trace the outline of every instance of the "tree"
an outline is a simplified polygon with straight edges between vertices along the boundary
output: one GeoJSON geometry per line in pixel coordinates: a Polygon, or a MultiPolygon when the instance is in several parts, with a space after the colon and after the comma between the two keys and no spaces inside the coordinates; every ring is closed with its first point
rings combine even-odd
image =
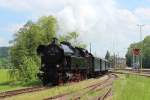
{"type": "MultiPolygon", "coordinates": [[[[56,36],[56,32],[57,26],[56,28],[57,22],[54,16],[45,16],[43,17],[42,17],[36,22],[29,21],[21,28],[19,30],[15,35],[15,38],[11,41],[12,45],[10,49],[11,67],[12,68],[11,73],[10,71],[11,76],[15,76],[19,80],[29,81],[33,79],[36,79],[36,74],[39,69],[40,63],[40,59],[37,55],[36,50],[38,46],[42,44],[45,45],[49,44],[54,36],[55,38],[56,36]]],[[[66,40],[74,44],[74,46],[80,46],[85,47],[85,45],[81,42],[77,41],[78,39],[79,34],[76,32],[71,32],[67,34],[59,37],[62,41],[65,40],[66,40]]]]}
{"type": "Polygon", "coordinates": [[[148,37],[145,37],[143,41],[131,44],[128,49],[127,53],[126,54],[126,64],[129,66],[133,65],[132,64],[132,49],[135,48],[139,48],[141,50],[142,54],[142,64],[144,68],[150,68],[150,36],[146,36],[148,37]]]}
{"type": "Polygon", "coordinates": [[[0,47],[0,68],[9,68],[10,64],[9,59],[9,47],[0,47]]]}
{"type": "Polygon", "coordinates": [[[50,16],[47,17],[43,17],[39,19],[37,23],[33,23],[32,21],[28,21],[15,35],[15,38],[12,42],[11,40],[12,46],[10,50],[11,59],[12,67],[11,75],[14,76],[19,76],[18,79],[27,81],[33,79],[35,79],[36,73],[40,64],[40,60],[36,53],[36,51],[37,47],[41,44],[48,44],[55,35],[56,37],[56,20],[54,17],[50,16]],[[30,70],[33,69],[35,70],[30,70]]]}
{"type": "Polygon", "coordinates": [[[0,57],[8,57],[9,56],[8,51],[9,51],[9,47],[0,47],[0,57]]]}
{"type": "Polygon", "coordinates": [[[57,26],[57,22],[55,17],[53,16],[45,16],[41,17],[37,23],[41,28],[42,33],[44,34],[44,39],[43,37],[44,44],[48,44],[52,39],[54,37],[56,37],[56,31],[57,27],[55,26],[57,26]]]}
{"type": "Polygon", "coordinates": [[[73,46],[81,47],[82,48],[86,48],[86,46],[83,42],[79,40],[79,33],[75,32],[69,32],[69,33],[65,35],[59,36],[60,41],[66,41],[70,42],[73,46]]]}
{"type": "Polygon", "coordinates": [[[126,65],[128,66],[132,66],[132,55],[133,54],[129,53],[129,50],[128,53],[126,55],[126,65]]]}
{"type": "Polygon", "coordinates": [[[108,50],[107,51],[107,52],[105,56],[105,59],[110,60],[110,54],[108,50]]]}
{"type": "Polygon", "coordinates": [[[148,68],[150,68],[150,36],[147,36],[143,41],[143,47],[142,51],[143,55],[143,67],[148,68]]]}

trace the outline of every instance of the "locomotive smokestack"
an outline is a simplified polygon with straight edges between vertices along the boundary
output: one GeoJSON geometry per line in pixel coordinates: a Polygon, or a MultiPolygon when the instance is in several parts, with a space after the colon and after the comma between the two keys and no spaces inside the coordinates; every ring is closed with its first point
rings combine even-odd
{"type": "Polygon", "coordinates": [[[52,40],[52,44],[58,44],[58,40],[55,36],[52,40]]]}
{"type": "Polygon", "coordinates": [[[90,54],[91,52],[91,42],[90,44],[90,54]]]}

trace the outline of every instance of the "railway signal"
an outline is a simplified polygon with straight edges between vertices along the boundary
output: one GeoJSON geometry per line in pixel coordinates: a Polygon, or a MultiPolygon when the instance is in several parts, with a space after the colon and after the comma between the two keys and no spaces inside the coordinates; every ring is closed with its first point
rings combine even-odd
{"type": "Polygon", "coordinates": [[[133,61],[132,65],[133,63],[133,68],[138,69],[140,68],[140,56],[141,52],[139,51],[142,51],[138,48],[133,48],[132,51],[133,57],[133,61]]]}
{"type": "Polygon", "coordinates": [[[133,50],[133,54],[136,56],[140,55],[140,49],[138,48],[134,48],[133,50]]]}

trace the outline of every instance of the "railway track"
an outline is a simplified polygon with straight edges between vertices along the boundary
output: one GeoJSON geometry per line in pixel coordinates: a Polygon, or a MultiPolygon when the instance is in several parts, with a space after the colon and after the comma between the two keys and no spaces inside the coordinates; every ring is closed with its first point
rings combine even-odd
{"type": "MultiPolygon", "coordinates": [[[[97,100],[104,100],[108,97],[112,95],[112,80],[111,82],[110,85],[108,85],[109,87],[110,86],[103,95],[97,98],[97,100]]],[[[113,80],[117,78],[119,77],[115,74],[114,73],[112,79],[113,80]]],[[[107,85],[105,86],[106,87],[107,87],[107,85]]]]}
{"type": "Polygon", "coordinates": [[[105,100],[109,95],[110,97],[112,93],[110,92],[112,92],[112,88],[109,88],[106,92],[105,94],[98,98],[98,100],[105,100]]]}
{"type": "MultiPolygon", "coordinates": [[[[107,83],[111,80],[113,80],[113,77],[115,77],[115,73],[114,76],[112,73],[111,75],[109,74],[107,79],[106,79],[102,81],[89,86],[83,88],[79,90],[67,93],[60,94],[52,97],[46,98],[43,100],[50,100],[55,99],[59,100],[57,99],[63,100],[61,99],[67,97],[71,95],[77,95],[75,96],[71,99],[76,100],[78,100],[79,99],[86,94],[92,91],[99,91],[103,89],[103,88],[108,86],[112,84],[104,84],[107,83]],[[83,90],[87,90],[82,93],[80,94],[77,94],[81,91],[83,90]]],[[[27,93],[40,91],[52,88],[50,87],[36,86],[34,87],[26,88],[15,90],[3,92],[0,93],[0,99],[3,99],[9,97],[15,96],[21,94],[27,93]]]]}
{"type": "Polygon", "coordinates": [[[15,90],[3,92],[0,92],[0,99],[3,99],[8,97],[15,96],[21,94],[33,92],[40,91],[47,89],[49,89],[49,87],[37,86],[34,87],[26,88],[15,90]]]}
{"type": "MultiPolygon", "coordinates": [[[[36,86],[34,87],[32,87],[20,89],[8,91],[2,92],[0,92],[0,99],[3,99],[9,97],[15,96],[21,94],[35,92],[40,91],[52,88],[50,87],[36,86]]],[[[60,94],[62,95],[58,95],[58,98],[59,97],[63,95],[68,95],[66,94],[60,94]]],[[[56,97],[52,97],[54,98],[57,98],[57,95],[56,97]]],[[[87,88],[88,88],[88,87],[87,86],[87,88]]]]}
{"type": "MultiPolygon", "coordinates": [[[[109,75],[109,78],[106,80],[100,83],[88,91],[83,94],[81,94],[76,98],[72,98],[72,100],[78,100],[79,99],[88,93],[93,92],[97,92],[103,90],[108,87],[112,86],[112,81],[118,77],[117,75],[113,74],[109,75]]],[[[93,99],[91,100],[100,100],[95,98],[93,99]]]]}
{"type": "Polygon", "coordinates": [[[145,72],[147,73],[143,72],[141,73],[134,71],[130,71],[126,72],[118,71],[110,71],[111,73],[120,74],[128,74],[137,75],[141,76],[150,77],[150,71],[149,73],[145,72]]]}
{"type": "MultiPolygon", "coordinates": [[[[69,99],[74,100],[79,100],[85,95],[91,92],[95,91],[99,91],[103,89],[112,85],[112,81],[118,77],[117,75],[113,74],[109,74],[107,79],[103,80],[103,81],[89,86],[76,91],[62,94],[47,98],[43,99],[46,100],[65,100],[69,99]],[[67,98],[70,97],[71,96],[71,98],[67,98]]],[[[97,99],[100,100],[105,100],[103,99],[97,99]]],[[[101,98],[103,97],[99,97],[97,98],[101,98]]]]}
{"type": "MultiPolygon", "coordinates": [[[[8,91],[2,92],[0,92],[0,99],[3,99],[9,97],[15,96],[21,94],[35,92],[40,91],[52,88],[50,87],[36,86],[34,87],[32,87],[20,89],[8,91]]],[[[62,95],[58,95],[58,98],[59,97],[63,95],[68,95],[66,94],[60,94],[62,95]]],[[[57,98],[57,95],[56,97],[52,97],[54,98],[57,98]]],[[[88,88],[88,87],[87,86],[87,88],[88,88]]]]}
{"type": "Polygon", "coordinates": [[[131,71],[136,70],[144,72],[150,72],[150,69],[135,69],[129,68],[131,69],[127,68],[128,69],[124,68],[126,69],[120,69],[122,68],[118,69],[120,68],[114,70],[118,70],[131,71]]]}
{"type": "Polygon", "coordinates": [[[118,69],[112,70],[111,68],[110,72],[117,72],[115,71],[119,72],[117,71],[121,72],[120,71],[130,72],[134,73],[132,72],[136,73],[149,74],[150,74],[150,69],[141,69],[143,70],[139,69],[118,69]]]}

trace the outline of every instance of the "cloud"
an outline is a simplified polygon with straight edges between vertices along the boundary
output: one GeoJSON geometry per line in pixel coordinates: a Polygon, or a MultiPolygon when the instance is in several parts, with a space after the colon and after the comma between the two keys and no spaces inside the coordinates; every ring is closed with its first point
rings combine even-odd
{"type": "MultiPolygon", "coordinates": [[[[60,28],[60,32],[62,32],[66,33],[71,30],[73,31],[76,30],[80,32],[81,33],[80,38],[87,43],[92,42],[93,46],[93,52],[95,52],[96,51],[99,56],[104,56],[107,49],[108,50],[118,52],[123,56],[124,56],[129,45],[134,42],[138,42],[140,37],[139,30],[137,26],[137,24],[144,23],[148,21],[150,16],[150,8],[136,8],[135,10],[131,11],[127,9],[124,9],[120,8],[115,0],[107,0],[103,1],[99,0],[93,0],[92,2],[83,0],[83,3],[77,0],[71,6],[71,4],[67,6],[59,12],[57,16],[59,20],[58,20],[60,28]]],[[[145,25],[145,27],[143,27],[143,37],[147,36],[145,35],[150,35],[149,25],[145,25]]]]}
{"type": "Polygon", "coordinates": [[[15,33],[24,25],[20,23],[20,24],[15,23],[17,24],[12,24],[7,26],[1,27],[0,30],[1,31],[14,34],[15,33]]]}
{"type": "Polygon", "coordinates": [[[9,25],[6,29],[7,32],[15,34],[23,25],[24,24],[11,24],[13,25],[9,25]]]}
{"type": "Polygon", "coordinates": [[[140,17],[141,23],[143,22],[146,23],[150,23],[150,19],[149,21],[150,15],[150,8],[140,7],[141,8],[136,8],[134,12],[137,17],[138,15],[139,19],[140,17]]]}
{"type": "Polygon", "coordinates": [[[148,17],[146,18],[150,17],[150,8],[139,8],[135,9],[135,14],[139,16],[148,17]]]}
{"type": "Polygon", "coordinates": [[[1,31],[0,35],[1,33],[0,38],[0,46],[9,46],[9,44],[10,46],[9,41],[13,39],[10,38],[14,36],[13,35],[24,25],[22,24],[11,24],[11,25],[0,27],[0,33],[1,31]]]}
{"type": "Polygon", "coordinates": [[[1,37],[0,38],[0,47],[3,46],[8,46],[8,42],[5,38],[1,37]]]}
{"type": "MultiPolygon", "coordinates": [[[[106,1],[98,0],[93,0],[93,2],[87,1],[88,0],[83,0],[83,2],[76,0],[76,1],[71,4],[70,4],[63,9],[59,12],[58,11],[57,17],[59,24],[59,32],[66,33],[72,30],[73,31],[77,31],[81,33],[80,38],[87,43],[91,42],[93,45],[93,52],[95,52],[96,51],[99,56],[104,56],[106,51],[106,50],[117,51],[117,52],[121,51],[123,51],[125,47],[126,49],[130,43],[134,41],[132,40],[137,40],[137,30],[136,25],[139,21],[139,20],[138,16],[137,18],[134,13],[126,9],[117,8],[117,3],[113,0],[104,0],[106,1]]],[[[120,53],[123,54],[122,52],[120,53]]]]}
{"type": "MultiPolygon", "coordinates": [[[[29,0],[1,0],[1,2],[0,7],[11,8],[12,10],[21,11],[25,11],[32,12],[32,15],[29,16],[33,19],[38,19],[40,15],[41,16],[46,15],[53,15],[57,17],[58,23],[58,33],[60,34],[64,34],[71,31],[78,31],[80,34],[80,39],[88,44],[91,42],[92,43],[93,53],[96,51],[99,56],[104,56],[107,49],[108,50],[120,52],[122,56],[125,54],[125,48],[127,48],[131,42],[134,42],[139,40],[139,31],[137,26],[135,26],[139,23],[145,22],[149,19],[150,15],[150,8],[136,8],[135,10],[131,11],[127,9],[120,8],[120,5],[117,0],[35,0],[37,1],[29,0]]],[[[17,25],[10,25],[8,29],[9,29],[9,31],[14,33],[14,31],[18,29],[21,25],[19,24],[17,25]]],[[[150,30],[149,31],[149,26],[144,26],[146,27],[143,29],[144,33],[143,31],[144,36],[149,34],[150,30]]]]}
{"type": "Polygon", "coordinates": [[[49,10],[54,10],[52,11],[59,9],[58,6],[61,8],[62,7],[70,0],[35,0],[37,1],[30,0],[0,0],[0,7],[3,8],[8,8],[15,11],[28,11],[26,12],[32,11],[30,12],[34,11],[38,13],[40,12],[41,13],[49,12],[49,10]]]}
{"type": "Polygon", "coordinates": [[[22,11],[23,10],[27,10],[31,9],[31,8],[29,4],[26,0],[0,0],[0,7],[3,8],[8,8],[12,10],[22,11]]]}

